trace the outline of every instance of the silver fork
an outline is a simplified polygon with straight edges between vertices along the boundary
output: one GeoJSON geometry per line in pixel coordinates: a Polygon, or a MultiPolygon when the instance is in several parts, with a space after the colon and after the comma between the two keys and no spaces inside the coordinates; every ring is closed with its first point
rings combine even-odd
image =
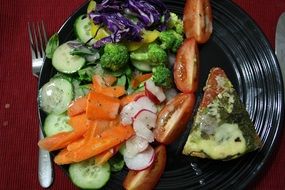
{"type": "MultiPolygon", "coordinates": [[[[28,31],[29,35],[31,52],[32,64],[32,71],[34,76],[38,77],[45,58],[45,49],[47,42],[47,37],[46,32],[43,21],[42,22],[34,23],[28,23],[28,31]]],[[[39,149],[38,171],[38,177],[40,185],[44,188],[48,187],[52,184],[53,180],[53,170],[50,156],[49,152],[42,149],[39,149]]],[[[39,126],[39,139],[40,139],[44,138],[41,126],[39,126]]]]}
{"type": "Polygon", "coordinates": [[[45,49],[47,42],[47,37],[45,27],[43,21],[41,22],[36,24],[32,23],[28,23],[28,28],[30,43],[32,59],[32,71],[35,76],[38,77],[42,66],[44,62],[45,54],[45,49]]]}

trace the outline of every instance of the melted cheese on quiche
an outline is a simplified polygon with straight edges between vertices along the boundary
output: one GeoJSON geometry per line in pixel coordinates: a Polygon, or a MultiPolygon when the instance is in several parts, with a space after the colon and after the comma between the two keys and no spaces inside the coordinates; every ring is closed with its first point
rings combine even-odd
{"type": "Polygon", "coordinates": [[[187,142],[184,148],[184,152],[182,153],[188,154],[190,153],[186,151],[191,149],[191,152],[203,152],[207,155],[213,159],[221,159],[225,158],[229,156],[235,156],[235,155],[244,153],[246,150],[246,142],[242,134],[242,132],[239,128],[237,124],[233,124],[225,123],[220,126],[216,127],[215,127],[213,135],[209,136],[209,138],[207,139],[202,139],[201,136],[201,131],[199,130],[193,131],[193,132],[187,141],[187,142]]]}

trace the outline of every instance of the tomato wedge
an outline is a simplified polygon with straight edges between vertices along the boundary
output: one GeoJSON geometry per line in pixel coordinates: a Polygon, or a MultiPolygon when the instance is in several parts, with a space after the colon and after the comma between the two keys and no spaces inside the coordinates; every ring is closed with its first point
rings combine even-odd
{"type": "Polygon", "coordinates": [[[195,103],[195,95],[191,93],[192,94],[188,94],[180,93],[167,103],[161,111],[159,112],[156,124],[156,128],[154,130],[154,134],[156,141],[157,141],[163,144],[169,144],[176,140],[181,133],[185,130],[187,123],[192,115],[193,110],[195,103]]]}
{"type": "Polygon", "coordinates": [[[181,91],[185,93],[191,93],[196,92],[198,87],[199,65],[199,54],[197,44],[194,38],[190,38],[185,40],[178,50],[176,57],[176,60],[174,66],[174,81],[176,85],[177,88],[181,91]]]}
{"type": "Polygon", "coordinates": [[[209,0],[186,0],[186,2],[184,8],[184,12],[183,21],[184,31],[187,38],[192,38],[192,37],[199,43],[205,43],[210,37],[212,33],[213,28],[212,23],[212,11],[211,6],[209,0]]]}
{"type": "Polygon", "coordinates": [[[218,94],[224,90],[218,83],[217,79],[219,78],[217,77],[223,78],[227,78],[226,74],[225,73],[221,68],[217,67],[213,68],[212,68],[208,77],[206,86],[204,88],[204,94],[200,107],[203,108],[207,107],[215,98],[218,94]]]}
{"type": "Polygon", "coordinates": [[[137,190],[141,189],[146,190],[150,190],[154,189],[154,188],[158,182],[165,168],[167,155],[166,154],[166,149],[164,145],[159,145],[159,146],[155,148],[155,159],[151,166],[150,166],[146,169],[145,170],[137,171],[130,170],[127,175],[125,179],[124,178],[123,187],[127,190],[137,190]]]}

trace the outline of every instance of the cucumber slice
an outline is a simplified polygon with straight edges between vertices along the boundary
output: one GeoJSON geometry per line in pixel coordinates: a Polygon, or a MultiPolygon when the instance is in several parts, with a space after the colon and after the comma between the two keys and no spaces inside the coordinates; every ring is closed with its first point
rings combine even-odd
{"type": "Polygon", "coordinates": [[[88,41],[88,45],[91,45],[95,43],[95,40],[91,38],[93,38],[91,30],[91,22],[87,15],[80,15],[76,20],[74,24],[74,29],[75,33],[78,38],[82,43],[87,43],[88,41]],[[90,40],[91,39],[93,40],[90,40]]]}
{"type": "Polygon", "coordinates": [[[108,162],[102,165],[95,165],[95,160],[96,159],[92,158],[91,159],[83,161],[78,163],[72,164],[69,167],[69,171],[70,177],[73,183],[80,188],[85,189],[99,189],[103,187],[106,184],[110,177],[111,172],[110,170],[110,166],[108,162]]]}
{"type": "Polygon", "coordinates": [[[57,73],[49,80],[51,81],[58,78],[68,80],[70,82],[72,82],[72,77],[70,75],[58,72],[59,73],[57,73]]]}
{"type": "Polygon", "coordinates": [[[67,43],[63,43],[65,44],[60,45],[55,51],[52,58],[52,64],[55,68],[58,71],[64,73],[74,73],[80,69],[81,69],[84,64],[85,64],[85,60],[84,58],[77,55],[72,55],[69,53],[73,50],[67,43]]]}
{"type": "Polygon", "coordinates": [[[152,71],[152,66],[150,64],[142,62],[136,61],[132,61],[133,66],[140,71],[144,72],[148,72],[152,71]]]}
{"type": "Polygon", "coordinates": [[[39,98],[38,96],[40,108],[44,111],[48,113],[51,113],[60,114],[66,111],[69,105],[73,98],[73,88],[72,84],[68,80],[61,78],[54,78],[54,79],[45,84],[40,90],[39,93],[39,98]]]}
{"type": "Polygon", "coordinates": [[[61,132],[65,132],[72,131],[73,129],[69,124],[68,126],[67,120],[70,118],[65,114],[49,114],[46,118],[44,124],[44,131],[46,135],[47,136],[51,136],[61,132]]]}

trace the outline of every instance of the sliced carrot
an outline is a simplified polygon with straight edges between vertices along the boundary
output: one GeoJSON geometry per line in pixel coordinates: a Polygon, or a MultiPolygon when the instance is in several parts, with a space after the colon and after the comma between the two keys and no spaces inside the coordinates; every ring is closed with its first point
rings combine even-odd
{"type": "MultiPolygon", "coordinates": [[[[94,120],[96,121],[89,120],[87,121],[88,129],[83,135],[83,137],[69,144],[66,149],[69,151],[67,152],[66,150],[61,152],[56,156],[55,161],[56,163],[60,163],[64,164],[74,162],[67,157],[67,153],[70,152],[74,151],[89,143],[90,140],[99,135],[110,127],[116,125],[118,125],[119,120],[117,119],[116,119],[111,121],[103,120],[94,120]]],[[[109,161],[107,160],[113,156],[109,153],[105,153],[107,154],[103,156],[103,152],[102,154],[100,158],[99,157],[100,162],[98,163],[104,163],[102,162],[109,161]]],[[[112,152],[116,153],[119,149],[120,148],[115,148],[112,152]]]]}
{"type": "Polygon", "coordinates": [[[88,127],[86,124],[87,118],[85,113],[70,118],[68,122],[73,128],[75,130],[68,132],[62,132],[52,136],[44,138],[38,142],[39,147],[49,151],[52,151],[60,149],[65,147],[72,142],[77,140],[78,139],[87,131],[88,127]]]}
{"type": "Polygon", "coordinates": [[[144,96],[145,95],[145,91],[142,91],[138,92],[125,96],[121,99],[121,105],[122,107],[133,101],[134,101],[141,96],[144,96]]]}
{"type": "Polygon", "coordinates": [[[117,80],[118,79],[114,76],[110,75],[104,75],[102,76],[98,75],[94,75],[92,78],[93,88],[97,89],[99,87],[109,87],[113,85],[117,80]]]}
{"type": "Polygon", "coordinates": [[[125,88],[122,86],[110,86],[113,80],[117,80],[117,78],[112,76],[109,76],[107,75],[102,78],[102,77],[98,75],[94,75],[92,78],[92,85],[93,89],[95,92],[103,94],[107,96],[114,97],[120,97],[126,93],[125,88]],[[106,82],[106,81],[103,80],[107,80],[107,85],[106,82]]]}
{"type": "Polygon", "coordinates": [[[114,76],[110,75],[103,75],[103,78],[102,76],[104,83],[105,81],[105,85],[108,86],[112,86],[117,80],[118,79],[114,76]]]}
{"type": "Polygon", "coordinates": [[[87,120],[87,124],[88,128],[86,132],[83,134],[82,138],[79,139],[71,143],[67,146],[67,149],[68,151],[72,151],[77,149],[89,142],[89,140],[97,135],[100,135],[104,130],[108,129],[111,123],[112,123],[111,121],[103,120],[98,120],[94,121],[90,120],[87,120]]]}
{"type": "Polygon", "coordinates": [[[119,97],[123,96],[126,92],[124,86],[113,86],[111,87],[106,87],[102,88],[99,90],[97,90],[97,92],[111,97],[119,97]]]}
{"type": "Polygon", "coordinates": [[[151,78],[152,74],[150,73],[146,73],[148,74],[143,74],[135,76],[131,81],[131,86],[132,88],[136,88],[144,81],[150,78],[151,78]]]}
{"type": "MultiPolygon", "coordinates": [[[[74,161],[72,162],[77,162],[90,158],[110,149],[120,144],[131,137],[134,133],[133,127],[129,125],[125,126],[121,125],[119,125],[111,128],[105,131],[99,136],[97,136],[91,139],[89,143],[74,151],[70,152],[68,156],[73,158],[69,159],[70,160],[74,161]]],[[[57,163],[60,164],[62,163],[57,163]]]]}
{"type": "Polygon", "coordinates": [[[79,138],[79,139],[67,145],[67,149],[68,151],[72,151],[77,149],[84,145],[85,143],[85,138],[79,138]]]}
{"type": "Polygon", "coordinates": [[[56,134],[52,136],[42,139],[38,142],[38,146],[43,149],[50,151],[56,150],[59,149],[64,148],[63,138],[64,139],[69,139],[72,133],[73,132],[63,132],[56,134]]]}
{"type": "Polygon", "coordinates": [[[82,113],[82,114],[74,116],[69,118],[68,123],[75,131],[82,131],[80,130],[84,129],[84,133],[85,132],[88,126],[87,125],[87,121],[88,121],[86,113],[82,113]]]}
{"type": "Polygon", "coordinates": [[[38,145],[39,147],[48,151],[52,151],[64,148],[71,143],[75,141],[81,137],[83,135],[84,131],[73,131],[71,132],[65,132],[54,135],[43,139],[38,142],[38,145]]]}
{"type": "Polygon", "coordinates": [[[67,113],[70,117],[73,116],[80,114],[86,111],[87,100],[87,96],[84,96],[80,97],[75,100],[70,104],[68,108],[67,113]]]}
{"type": "Polygon", "coordinates": [[[93,75],[92,80],[92,88],[95,90],[100,90],[103,86],[104,88],[104,82],[101,76],[97,75],[93,75]]]}
{"type": "Polygon", "coordinates": [[[119,151],[120,145],[118,145],[108,150],[103,152],[95,157],[95,164],[97,165],[101,165],[105,163],[119,151]]]}
{"type": "Polygon", "coordinates": [[[96,136],[101,134],[103,131],[107,130],[110,126],[111,121],[105,120],[94,120],[96,121],[89,120],[88,125],[89,125],[89,129],[84,135],[85,140],[86,138],[86,142],[89,142],[89,140],[96,136]]]}
{"type": "Polygon", "coordinates": [[[73,162],[70,156],[69,155],[70,151],[66,148],[64,149],[63,149],[55,156],[54,161],[56,164],[60,165],[69,164],[73,163],[73,162]]]}
{"type": "Polygon", "coordinates": [[[88,94],[87,108],[86,109],[87,118],[91,120],[112,120],[116,118],[117,117],[120,105],[120,100],[116,98],[110,97],[103,94],[92,91],[88,94]]]}

